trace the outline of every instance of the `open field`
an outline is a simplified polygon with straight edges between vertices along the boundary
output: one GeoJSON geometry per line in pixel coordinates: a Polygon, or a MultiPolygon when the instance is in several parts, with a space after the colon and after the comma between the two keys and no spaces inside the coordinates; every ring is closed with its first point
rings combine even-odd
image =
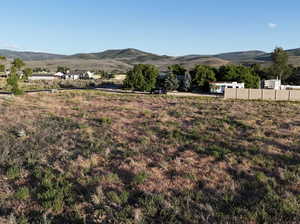
{"type": "Polygon", "coordinates": [[[204,98],[160,96],[122,95],[106,94],[94,91],[73,91],[65,93],[28,95],[10,98],[0,98],[0,165],[0,223],[9,223],[9,220],[16,220],[20,223],[41,223],[46,220],[50,223],[300,223],[300,104],[288,102],[232,101],[204,98]]]}

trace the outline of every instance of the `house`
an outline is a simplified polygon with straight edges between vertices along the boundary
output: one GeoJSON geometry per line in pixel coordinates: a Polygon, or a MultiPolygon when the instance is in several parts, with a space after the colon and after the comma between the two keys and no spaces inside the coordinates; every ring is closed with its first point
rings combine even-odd
{"type": "Polygon", "coordinates": [[[290,85],[281,85],[280,89],[283,90],[300,90],[300,86],[290,85]]]}
{"type": "Polygon", "coordinates": [[[262,86],[266,89],[281,90],[300,90],[300,86],[292,85],[283,85],[281,84],[281,80],[277,79],[272,79],[274,80],[266,80],[262,83],[265,84],[262,86]]]}
{"type": "Polygon", "coordinates": [[[211,93],[215,93],[222,94],[224,93],[226,88],[245,88],[245,84],[244,83],[232,82],[231,83],[227,82],[212,82],[214,83],[209,83],[211,84],[210,91],[211,93]]]}
{"type": "Polygon", "coordinates": [[[263,88],[265,89],[269,89],[280,90],[281,88],[281,80],[277,79],[274,79],[270,80],[264,80],[263,83],[263,88]]]}
{"type": "Polygon", "coordinates": [[[64,75],[64,73],[60,72],[58,72],[53,75],[59,78],[62,78],[64,75]]]}
{"type": "Polygon", "coordinates": [[[64,74],[61,78],[63,79],[70,80],[76,80],[80,79],[80,75],[82,74],[76,73],[78,74],[74,73],[66,73],[68,74],[64,74]]]}
{"type": "Polygon", "coordinates": [[[53,80],[58,79],[58,77],[52,74],[33,74],[28,78],[30,81],[43,80],[53,80]]]}
{"type": "Polygon", "coordinates": [[[80,75],[80,79],[95,79],[95,74],[93,72],[87,71],[82,71],[80,75]]]}

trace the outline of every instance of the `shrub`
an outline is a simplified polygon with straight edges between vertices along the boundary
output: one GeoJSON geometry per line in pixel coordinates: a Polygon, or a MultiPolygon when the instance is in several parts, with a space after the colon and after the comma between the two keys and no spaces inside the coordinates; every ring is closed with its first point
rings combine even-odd
{"type": "Polygon", "coordinates": [[[28,219],[24,216],[22,216],[18,218],[17,221],[18,224],[29,224],[29,223],[28,219]]]}
{"type": "Polygon", "coordinates": [[[15,193],[15,197],[20,200],[25,200],[29,198],[30,196],[29,189],[27,187],[23,187],[21,188],[15,193]]]}
{"type": "Polygon", "coordinates": [[[216,159],[220,160],[224,160],[226,155],[231,152],[229,151],[231,150],[218,146],[214,145],[212,146],[206,150],[206,153],[210,155],[215,157],[216,159]]]}
{"type": "Polygon", "coordinates": [[[107,124],[108,124],[108,125],[112,123],[112,119],[107,117],[102,117],[96,120],[102,125],[107,124]]]}
{"type": "Polygon", "coordinates": [[[146,179],[147,179],[149,175],[145,172],[144,171],[139,173],[133,178],[133,184],[139,185],[140,184],[144,183],[146,179]]]}
{"type": "Polygon", "coordinates": [[[124,191],[120,194],[119,194],[114,191],[111,191],[107,193],[107,196],[109,200],[119,205],[125,204],[127,201],[129,197],[129,193],[126,191],[124,191]]]}
{"type": "Polygon", "coordinates": [[[13,166],[9,168],[8,169],[6,173],[6,176],[10,179],[15,179],[19,177],[21,172],[21,169],[19,167],[13,166]]]}
{"type": "Polygon", "coordinates": [[[263,183],[267,183],[268,181],[268,177],[262,172],[257,172],[256,174],[256,178],[258,182],[263,183]]]}
{"type": "Polygon", "coordinates": [[[62,175],[57,175],[50,169],[45,170],[47,171],[37,170],[35,172],[35,176],[38,180],[37,195],[37,197],[42,206],[46,209],[52,208],[55,212],[61,211],[64,206],[65,203],[71,203],[73,200],[72,184],[62,175]]]}

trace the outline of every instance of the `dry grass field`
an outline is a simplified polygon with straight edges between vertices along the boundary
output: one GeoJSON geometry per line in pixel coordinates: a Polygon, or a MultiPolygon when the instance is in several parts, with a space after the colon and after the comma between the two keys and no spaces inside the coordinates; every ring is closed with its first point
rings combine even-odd
{"type": "Polygon", "coordinates": [[[300,104],[287,102],[227,101],[220,99],[192,98],[180,98],[165,96],[115,95],[92,91],[75,91],[66,93],[28,95],[10,98],[0,98],[0,223],[102,223],[300,223],[300,104]]]}
{"type": "MultiPolygon", "coordinates": [[[[122,83],[122,80],[113,80],[115,79],[107,80],[98,79],[96,80],[68,80],[59,79],[55,80],[38,80],[25,82],[20,80],[19,84],[20,88],[24,91],[44,90],[55,89],[66,88],[64,89],[71,88],[92,88],[100,86],[103,84],[108,83],[113,83],[118,84],[122,83]]],[[[7,82],[5,78],[0,78],[0,92],[9,92],[10,88],[7,84],[7,82]]]]}

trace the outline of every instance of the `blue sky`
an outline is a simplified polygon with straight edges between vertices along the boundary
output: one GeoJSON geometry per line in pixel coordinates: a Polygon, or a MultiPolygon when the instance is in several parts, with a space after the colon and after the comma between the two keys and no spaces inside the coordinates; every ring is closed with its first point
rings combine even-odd
{"type": "Polygon", "coordinates": [[[281,46],[287,49],[300,47],[300,0],[254,0],[250,1],[234,0],[141,0],[28,0],[10,0],[1,2],[0,25],[0,48],[19,50],[25,50],[69,54],[84,52],[96,52],[108,49],[135,48],[160,54],[176,55],[193,54],[210,54],[243,50],[261,50],[270,51],[276,46],[281,46]]]}

